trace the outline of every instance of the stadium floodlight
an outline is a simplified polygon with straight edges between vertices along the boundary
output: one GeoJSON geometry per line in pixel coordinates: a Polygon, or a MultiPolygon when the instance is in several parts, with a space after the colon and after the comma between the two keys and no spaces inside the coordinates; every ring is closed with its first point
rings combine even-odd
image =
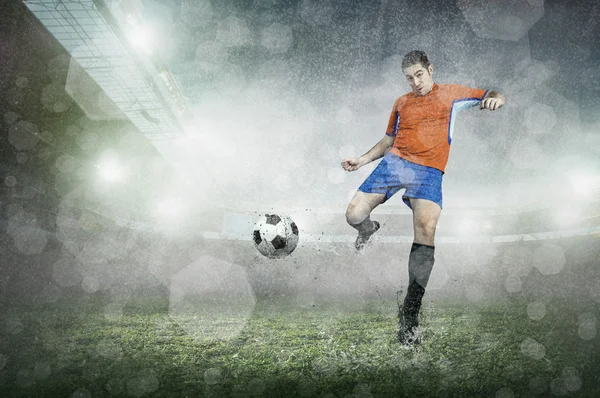
{"type": "Polygon", "coordinates": [[[137,23],[136,25],[131,26],[130,30],[128,34],[128,39],[136,49],[138,49],[146,55],[152,55],[153,51],[153,47],[152,44],[154,40],[154,36],[150,30],[146,27],[137,23]]]}
{"type": "Polygon", "coordinates": [[[105,156],[96,167],[100,176],[105,180],[112,182],[122,181],[124,174],[123,169],[116,158],[108,156],[105,156]]]}
{"type": "Polygon", "coordinates": [[[112,2],[110,7],[112,15],[121,25],[121,29],[126,37],[136,49],[148,56],[152,54],[153,48],[153,43],[156,38],[153,33],[144,22],[143,14],[143,2],[140,0],[120,0],[112,2]]]}
{"type": "Polygon", "coordinates": [[[582,199],[589,198],[594,190],[598,186],[599,182],[599,177],[595,176],[590,173],[584,172],[572,172],[569,176],[573,191],[576,197],[582,199]]]}

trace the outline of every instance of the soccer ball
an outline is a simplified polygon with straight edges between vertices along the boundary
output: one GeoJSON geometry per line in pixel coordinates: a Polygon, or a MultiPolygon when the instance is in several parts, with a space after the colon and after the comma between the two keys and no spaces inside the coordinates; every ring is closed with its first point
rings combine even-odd
{"type": "Polygon", "coordinates": [[[297,245],[299,240],[299,234],[297,226],[290,217],[274,214],[264,214],[255,225],[253,233],[253,239],[256,249],[263,255],[270,258],[279,258],[284,257],[293,252],[297,245]]]}

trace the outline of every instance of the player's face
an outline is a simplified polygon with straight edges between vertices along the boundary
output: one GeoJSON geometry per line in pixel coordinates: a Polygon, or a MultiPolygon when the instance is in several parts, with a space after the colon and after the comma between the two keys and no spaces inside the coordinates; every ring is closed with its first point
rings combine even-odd
{"type": "Polygon", "coordinates": [[[409,67],[404,69],[403,72],[409,84],[416,96],[421,96],[425,95],[430,92],[433,86],[432,71],[433,73],[433,65],[429,64],[428,68],[424,68],[420,62],[409,67]]]}

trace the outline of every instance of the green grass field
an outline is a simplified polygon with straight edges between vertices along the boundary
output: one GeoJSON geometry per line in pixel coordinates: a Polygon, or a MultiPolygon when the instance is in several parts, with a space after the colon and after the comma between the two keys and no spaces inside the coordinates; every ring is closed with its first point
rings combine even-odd
{"type": "MultiPolygon", "coordinates": [[[[478,304],[438,300],[428,301],[423,308],[422,325],[423,344],[413,349],[402,348],[396,341],[395,300],[375,300],[358,305],[347,301],[302,308],[283,298],[258,301],[251,316],[236,335],[227,341],[190,336],[169,314],[168,298],[131,299],[118,315],[106,316],[105,310],[110,298],[85,296],[36,305],[5,301],[0,349],[0,396],[60,397],[141,396],[164,397],[438,397],[517,397],[554,395],[600,397],[598,339],[590,334],[590,323],[582,325],[578,314],[595,311],[594,302],[587,308],[557,299],[546,303],[547,313],[540,321],[527,316],[527,302],[514,300],[478,304]]],[[[204,327],[225,330],[240,320],[221,318],[204,327]]]]}

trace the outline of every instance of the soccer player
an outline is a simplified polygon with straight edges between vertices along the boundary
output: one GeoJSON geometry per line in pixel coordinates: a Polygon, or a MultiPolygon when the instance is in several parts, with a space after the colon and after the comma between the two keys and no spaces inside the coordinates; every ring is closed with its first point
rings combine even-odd
{"type": "Polygon", "coordinates": [[[385,135],[373,148],[360,157],[344,159],[341,164],[346,171],[354,171],[367,164],[383,157],[381,161],[359,188],[350,202],[346,212],[347,222],[359,232],[354,246],[360,251],[379,228],[381,224],[370,219],[370,212],[401,189],[406,189],[401,199],[412,210],[413,216],[414,239],[409,256],[409,281],[406,295],[400,313],[398,340],[405,345],[411,345],[419,342],[418,317],[422,299],[434,264],[434,235],[442,207],[442,179],[448,159],[456,114],[460,110],[476,106],[492,111],[504,106],[504,97],[496,91],[476,89],[454,84],[436,84],[433,80],[433,67],[424,51],[411,51],[403,57],[402,70],[412,91],[398,98],[394,103],[385,135]]]}

